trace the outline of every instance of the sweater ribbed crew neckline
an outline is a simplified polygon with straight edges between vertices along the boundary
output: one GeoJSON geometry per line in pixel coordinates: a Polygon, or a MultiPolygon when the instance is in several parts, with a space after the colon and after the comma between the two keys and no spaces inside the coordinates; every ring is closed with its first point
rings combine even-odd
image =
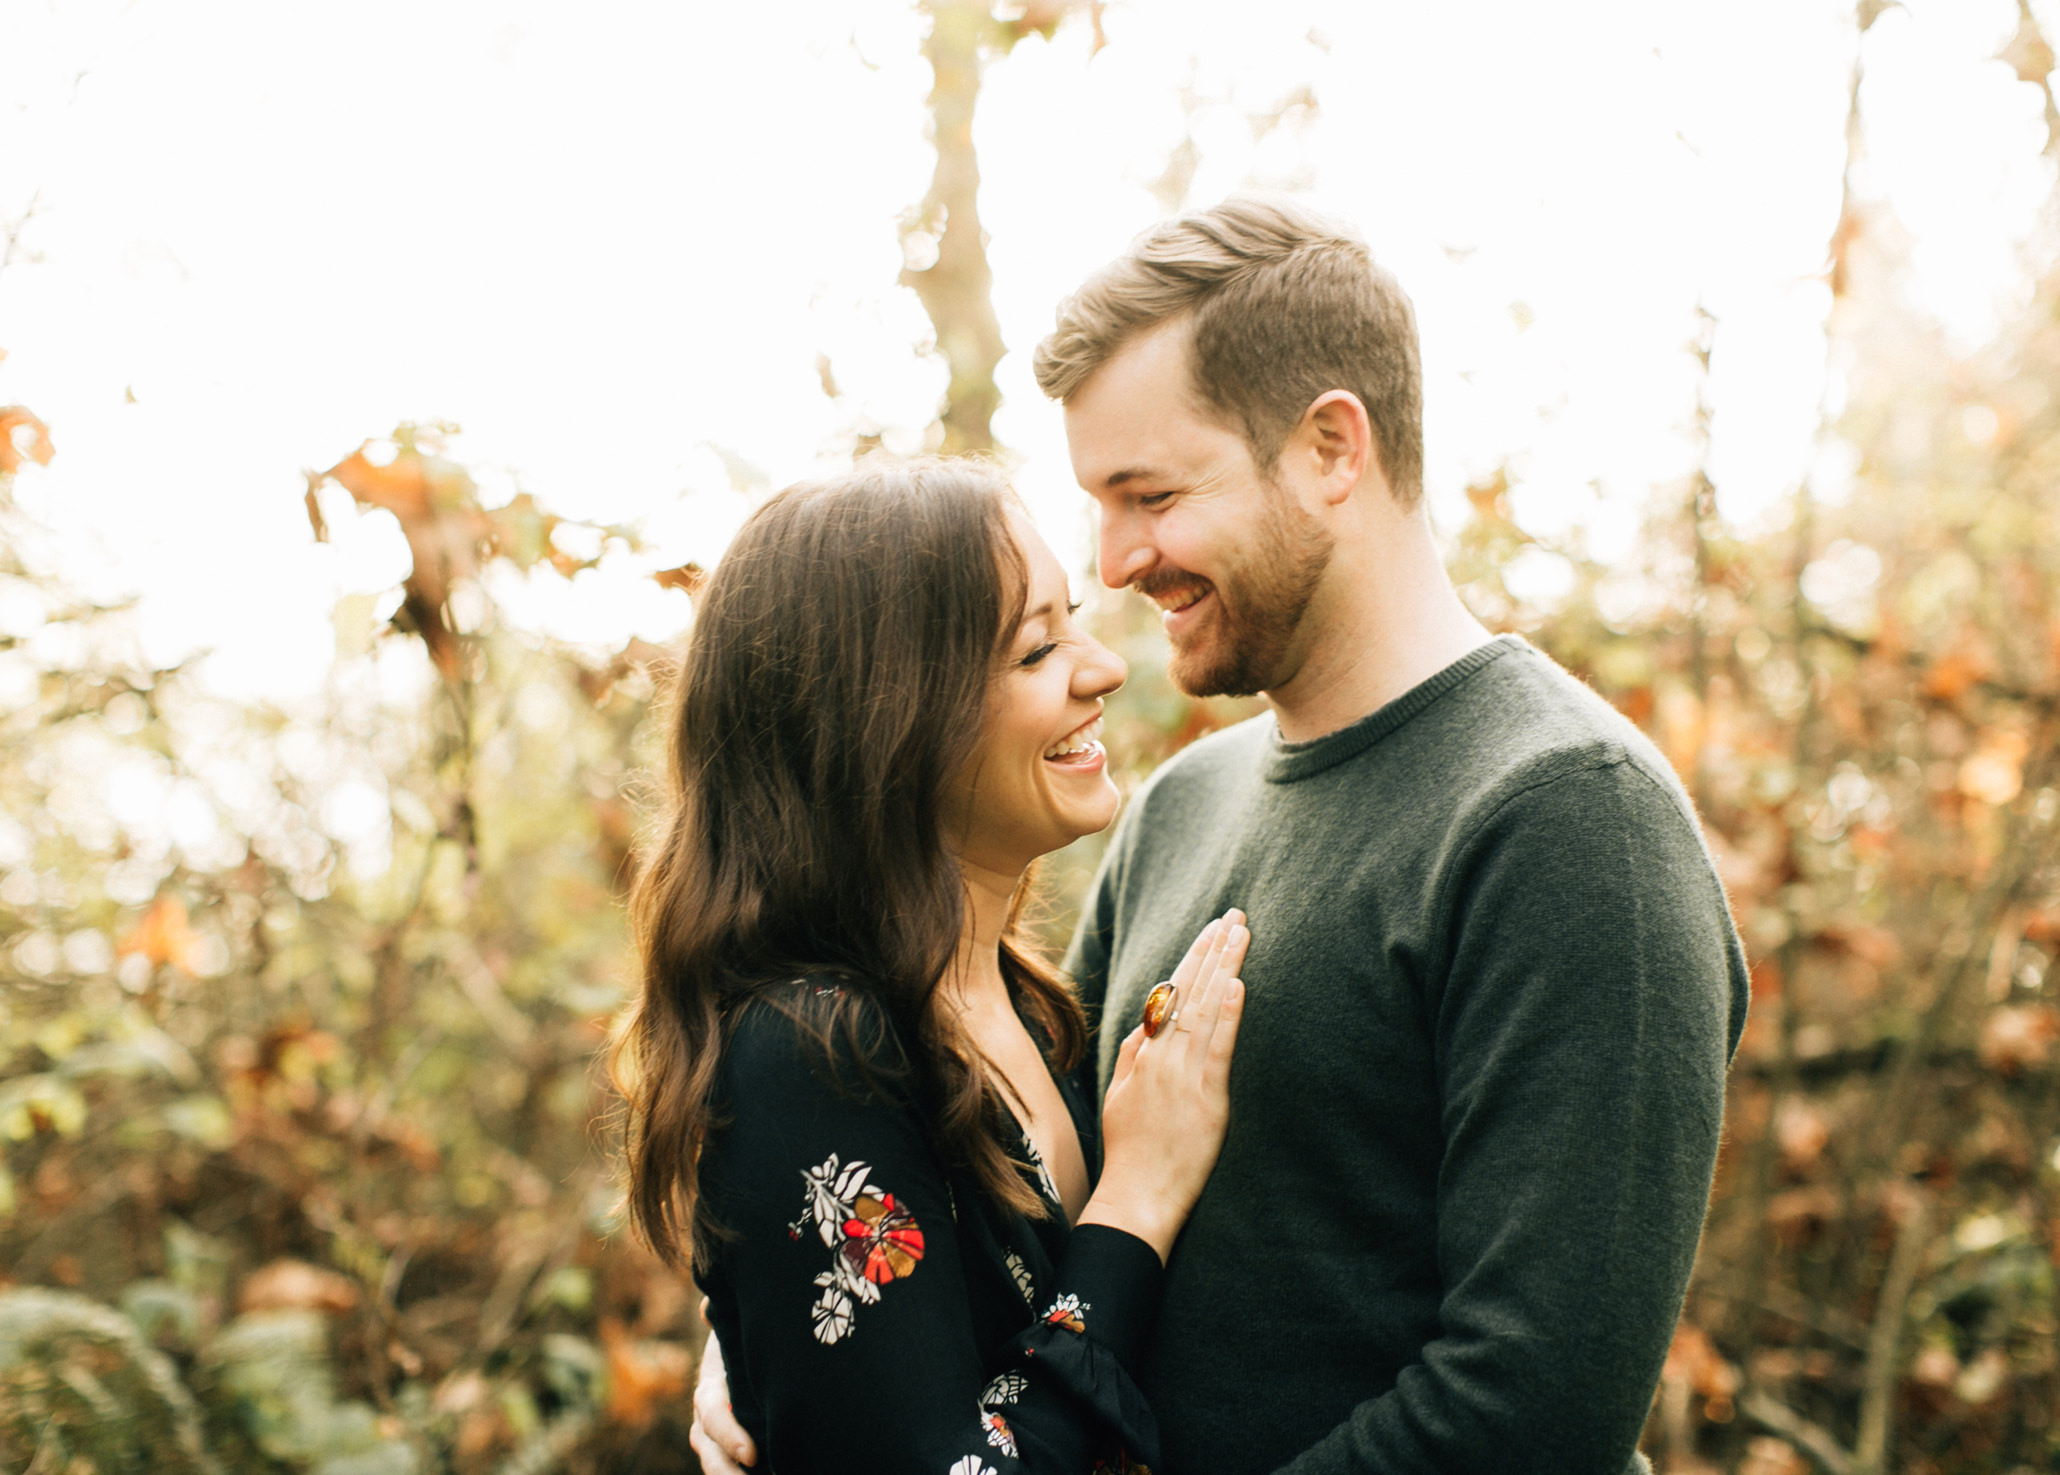
{"type": "Polygon", "coordinates": [[[1271,735],[1263,774],[1268,783],[1288,784],[1321,772],[1357,755],[1388,736],[1486,666],[1512,652],[1530,649],[1522,637],[1507,633],[1482,644],[1365,717],[1341,729],[1306,742],[1288,743],[1279,737],[1277,726],[1271,735]]]}

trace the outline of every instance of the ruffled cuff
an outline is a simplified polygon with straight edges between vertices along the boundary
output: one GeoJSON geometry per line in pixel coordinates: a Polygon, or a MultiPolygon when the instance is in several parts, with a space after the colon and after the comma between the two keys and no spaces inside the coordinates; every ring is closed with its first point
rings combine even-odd
{"type": "Polygon", "coordinates": [[[1154,1467],[1160,1459],[1156,1421],[1133,1374],[1157,1312],[1163,1268],[1156,1252],[1138,1237],[1106,1225],[1090,1224],[1074,1228],[1057,1271],[1058,1293],[1036,1322],[1015,1340],[1021,1356],[1046,1371],[1110,1425],[1132,1458],[1154,1467]]]}

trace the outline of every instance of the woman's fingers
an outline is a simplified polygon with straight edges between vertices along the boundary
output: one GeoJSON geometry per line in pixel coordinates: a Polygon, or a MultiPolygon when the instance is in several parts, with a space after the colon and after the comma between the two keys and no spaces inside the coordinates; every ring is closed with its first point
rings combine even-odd
{"type": "Polygon", "coordinates": [[[1197,935],[1169,980],[1177,990],[1183,991],[1191,988],[1223,927],[1222,919],[1218,918],[1205,925],[1197,935]]]}
{"type": "Polygon", "coordinates": [[[1140,1046],[1145,1037],[1141,1025],[1132,1030],[1121,1043],[1111,1080],[1111,1086],[1129,1076],[1140,1046]]]}
{"type": "Polygon", "coordinates": [[[1181,1000],[1177,1027],[1189,1032],[1190,1042],[1204,1047],[1214,1032],[1219,1014],[1224,984],[1241,966],[1249,934],[1242,925],[1243,914],[1233,908],[1222,920],[1223,924],[1207,955],[1190,998],[1181,1000]]]}
{"type": "Polygon", "coordinates": [[[1206,1048],[1203,1069],[1204,1082],[1212,1089],[1227,1087],[1228,1072],[1234,1049],[1245,997],[1245,989],[1241,979],[1231,978],[1225,983],[1218,1022],[1206,1048]]]}

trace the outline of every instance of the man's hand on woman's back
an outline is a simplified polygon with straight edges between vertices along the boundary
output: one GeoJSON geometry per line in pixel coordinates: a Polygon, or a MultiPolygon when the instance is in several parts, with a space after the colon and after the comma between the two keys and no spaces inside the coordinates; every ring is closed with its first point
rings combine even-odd
{"type": "MultiPolygon", "coordinates": [[[[694,1417],[690,1431],[690,1444],[699,1459],[704,1475],[747,1475],[747,1467],[754,1466],[759,1454],[754,1442],[733,1415],[719,1341],[711,1331],[705,1341],[694,1396],[694,1417]]],[[[704,1298],[702,1310],[705,1321],[707,1304],[704,1298]]]]}

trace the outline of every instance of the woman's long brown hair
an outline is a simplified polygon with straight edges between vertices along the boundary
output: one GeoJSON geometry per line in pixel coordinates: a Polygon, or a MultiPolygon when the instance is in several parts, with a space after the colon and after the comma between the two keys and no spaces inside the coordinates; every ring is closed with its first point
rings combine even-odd
{"type": "MultiPolygon", "coordinates": [[[[967,893],[944,833],[944,787],[977,750],[999,654],[1013,639],[1022,615],[1028,570],[1006,520],[1013,494],[997,472],[975,461],[872,459],[837,478],[796,484],[771,498],[746,521],[701,596],[679,677],[668,818],[636,881],[630,912],[643,966],[640,995],[614,1040],[610,1071],[627,1102],[628,1212],[638,1233],[676,1268],[709,1246],[694,1190],[695,1156],[709,1127],[727,1020],[751,997],[802,974],[832,974],[846,981],[810,1023],[826,1048],[835,1037],[864,1073],[910,1074],[944,1161],[965,1167],[996,1201],[1032,1215],[1043,1208],[1009,1156],[1015,1135],[993,1071],[936,996],[964,932],[967,893]],[[869,1011],[892,1030],[859,1027],[869,1011]],[[890,1038],[906,1046],[879,1059],[890,1038]]],[[[1071,1068],[1086,1045],[1080,1005],[1021,936],[1019,890],[1002,943],[1003,974],[1020,1009],[1050,1040],[1055,1068],[1071,1068]]]]}

